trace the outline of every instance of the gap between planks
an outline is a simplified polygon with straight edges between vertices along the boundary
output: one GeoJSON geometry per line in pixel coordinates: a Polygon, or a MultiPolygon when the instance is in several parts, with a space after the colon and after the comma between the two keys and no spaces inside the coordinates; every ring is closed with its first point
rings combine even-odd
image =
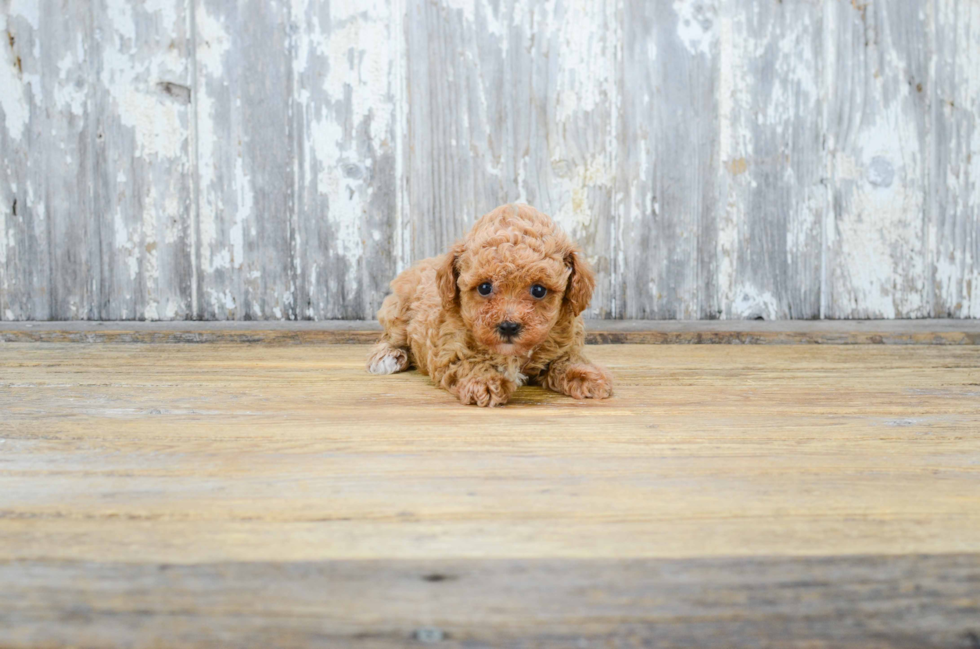
{"type": "MultiPolygon", "coordinates": [[[[586,320],[587,342],[591,344],[881,344],[980,345],[980,320],[960,319],[923,319],[915,320],[759,321],[696,321],[586,320]]],[[[139,322],[52,321],[48,322],[0,322],[0,342],[167,343],[346,344],[372,343],[377,339],[380,327],[376,321],[207,321],[139,322]]]]}

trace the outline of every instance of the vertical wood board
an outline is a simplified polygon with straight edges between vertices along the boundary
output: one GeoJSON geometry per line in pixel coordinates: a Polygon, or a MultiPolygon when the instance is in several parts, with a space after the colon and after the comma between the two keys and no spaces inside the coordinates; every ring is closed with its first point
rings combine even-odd
{"type": "Polygon", "coordinates": [[[581,244],[597,269],[598,285],[588,317],[679,319],[980,317],[980,212],[977,205],[980,96],[980,13],[970,1],[899,2],[699,0],[329,0],[97,0],[0,0],[0,320],[372,319],[395,273],[422,258],[441,253],[483,213],[504,202],[528,202],[553,215],[581,244]]]}

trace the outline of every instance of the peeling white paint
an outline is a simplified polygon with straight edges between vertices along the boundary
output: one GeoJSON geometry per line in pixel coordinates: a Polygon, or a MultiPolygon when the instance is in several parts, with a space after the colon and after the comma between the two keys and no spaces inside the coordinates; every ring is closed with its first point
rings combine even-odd
{"type": "Polygon", "coordinates": [[[224,308],[225,314],[219,314],[219,319],[234,319],[236,306],[236,301],[230,290],[225,290],[218,292],[211,288],[206,288],[205,291],[210,300],[211,304],[218,308],[224,308]]]}
{"type": "Polygon", "coordinates": [[[390,103],[390,58],[388,49],[390,41],[383,2],[376,1],[358,4],[359,12],[349,15],[349,20],[326,34],[321,31],[318,22],[314,23],[313,41],[319,55],[325,57],[330,64],[323,88],[332,101],[342,101],[350,88],[351,122],[357,126],[369,118],[371,140],[375,150],[381,150],[385,139],[389,136],[392,114],[390,103]]]}
{"type": "MultiPolygon", "coordinates": [[[[597,213],[597,208],[608,210],[608,198],[616,192],[616,152],[618,144],[617,122],[619,97],[617,83],[620,41],[616,3],[574,0],[564,7],[554,2],[528,4],[536,10],[520,8],[521,23],[528,45],[540,39],[549,45],[539,53],[556,71],[554,86],[554,110],[547,116],[548,152],[552,174],[546,179],[539,178],[532,166],[540,153],[526,148],[516,162],[518,200],[522,202],[531,197],[529,186],[540,196],[540,188],[532,186],[545,180],[550,186],[547,192],[550,207],[539,202],[536,207],[548,209],[558,224],[581,243],[594,240],[613,215],[597,213]],[[585,135],[598,124],[603,126],[603,132],[585,135]],[[540,34],[555,33],[551,42],[540,34]]],[[[611,273],[612,259],[598,251],[589,251],[597,259],[601,254],[611,273]]],[[[513,42],[509,47],[529,47],[523,42],[513,42]]]]}
{"type": "Polygon", "coordinates": [[[678,37],[692,55],[710,55],[714,42],[717,38],[718,9],[717,0],[674,0],[672,7],[678,16],[677,33],[678,37]]]}
{"type": "Polygon", "coordinates": [[[335,2],[330,5],[330,14],[331,22],[335,25],[341,24],[351,20],[358,21],[366,17],[372,20],[380,18],[386,17],[388,13],[388,0],[359,0],[356,2],[335,2]]]}
{"type": "Polygon", "coordinates": [[[155,183],[147,186],[145,196],[142,218],[141,231],[136,250],[142,260],[142,281],[146,295],[146,302],[143,315],[144,319],[153,320],[159,319],[159,248],[156,238],[156,225],[159,219],[156,208],[158,200],[155,183]]]}
{"type": "Polygon", "coordinates": [[[360,239],[360,227],[371,190],[358,180],[343,176],[344,156],[339,148],[344,131],[334,120],[322,119],[311,124],[311,140],[319,168],[317,175],[317,191],[330,197],[329,206],[329,220],[332,225],[335,239],[334,251],[351,261],[347,286],[356,287],[357,264],[353,263],[363,255],[363,246],[360,239]]]}
{"type": "Polygon", "coordinates": [[[117,252],[122,255],[128,267],[130,283],[135,281],[139,272],[138,229],[134,227],[130,228],[127,224],[121,212],[118,208],[114,215],[113,221],[114,227],[114,241],[117,252]]]}
{"type": "Polygon", "coordinates": [[[320,118],[312,122],[310,128],[310,141],[312,154],[309,159],[308,177],[316,179],[317,191],[323,195],[337,197],[341,196],[342,185],[347,185],[344,189],[349,188],[349,183],[345,183],[344,177],[341,171],[341,167],[344,162],[340,147],[344,134],[342,126],[332,119],[320,118]]]}
{"type": "MultiPolygon", "coordinates": [[[[305,117],[307,150],[303,192],[328,198],[325,215],[332,235],[331,253],[348,261],[344,287],[346,300],[354,297],[361,283],[360,266],[365,246],[362,231],[375,188],[368,180],[374,173],[373,165],[378,156],[398,153],[391,139],[397,113],[392,100],[400,80],[394,54],[404,45],[395,43],[403,35],[392,33],[393,25],[402,23],[392,17],[391,3],[381,0],[331,7],[330,25],[321,24],[320,12],[312,10],[309,0],[293,0],[293,11],[302,37],[294,55],[294,77],[298,90],[295,96],[305,117]],[[305,87],[312,70],[326,70],[326,75],[316,75],[316,88],[305,87]],[[368,151],[361,149],[366,142],[368,151]]],[[[311,291],[323,291],[312,278],[311,291]]]]}
{"type": "Polygon", "coordinates": [[[197,69],[197,110],[196,114],[199,199],[199,230],[200,266],[212,274],[215,268],[230,268],[230,257],[226,260],[213,257],[223,253],[214,250],[218,233],[217,214],[224,209],[222,194],[216,180],[216,146],[222,145],[216,130],[215,100],[211,93],[222,86],[226,58],[231,48],[231,38],[220,21],[211,15],[203,3],[196,9],[197,45],[196,51],[197,69]]]}
{"type": "Polygon", "coordinates": [[[739,289],[736,299],[731,303],[731,317],[738,319],[755,319],[774,320],[780,317],[778,303],[774,295],[767,291],[760,290],[748,284],[742,284],[739,289]]]}
{"type": "Polygon", "coordinates": [[[404,35],[407,24],[407,11],[406,0],[391,0],[391,21],[389,34],[393,44],[392,51],[393,64],[391,74],[391,86],[394,115],[393,129],[395,165],[395,237],[397,242],[396,255],[396,274],[404,271],[413,261],[411,234],[412,220],[408,210],[409,201],[407,176],[405,172],[406,146],[409,131],[408,124],[409,83],[408,74],[407,43],[404,35]]]}
{"type": "Polygon", "coordinates": [[[137,139],[137,155],[142,156],[153,155],[169,158],[175,158],[181,155],[186,137],[186,132],[181,126],[177,105],[164,103],[156,94],[150,94],[128,89],[113,95],[119,103],[119,116],[123,124],[133,128],[137,139]]]}
{"type": "Polygon", "coordinates": [[[980,130],[976,117],[980,112],[980,15],[980,3],[965,3],[954,0],[937,0],[930,8],[936,10],[936,32],[945,36],[938,44],[930,72],[936,83],[935,117],[946,128],[948,163],[935,170],[936,188],[930,194],[933,218],[929,229],[936,300],[934,307],[937,314],[968,318],[980,318],[980,195],[976,190],[980,185],[980,130]]]}
{"type": "MultiPolygon", "coordinates": [[[[0,283],[0,289],[5,290],[7,287],[5,274],[8,255],[8,248],[13,246],[12,242],[8,237],[8,214],[6,210],[0,209],[0,276],[4,281],[0,283]]],[[[4,203],[8,202],[8,198],[4,197],[4,203]]],[[[4,296],[0,293],[0,300],[4,296]]]]}
{"type": "Polygon", "coordinates": [[[85,104],[89,94],[87,90],[73,84],[56,87],[54,93],[55,101],[71,114],[82,117],[85,113],[85,104]]]}
{"type": "Polygon", "coordinates": [[[472,24],[475,20],[477,0],[443,0],[442,4],[449,10],[458,11],[462,12],[463,20],[467,23],[472,24]]]}
{"type": "Polygon", "coordinates": [[[75,66],[75,60],[71,52],[66,52],[57,65],[59,72],[58,80],[63,81],[67,80],[67,74],[75,66]]]}
{"type": "MultiPolygon", "coordinates": [[[[33,0],[7,0],[0,27],[16,32],[17,46],[0,45],[0,127],[15,154],[1,153],[3,201],[20,200],[17,217],[0,204],[0,266],[21,264],[12,246],[62,223],[60,197],[47,215],[42,198],[72,185],[69,176],[85,158],[77,142],[91,142],[96,125],[108,125],[105,213],[110,215],[114,271],[123,317],[170,318],[186,316],[186,306],[170,295],[173,265],[193,249],[209,311],[223,317],[251,315],[324,317],[334,299],[376,300],[364,276],[375,269],[367,251],[380,249],[394,234],[395,262],[403,269],[428,224],[471,218],[489,200],[531,201],[550,212],[605,266],[594,309],[626,314],[646,289],[652,302],[682,296],[676,313],[689,316],[701,307],[703,268],[714,268],[711,310],[725,317],[777,317],[785,314],[787,296],[822,253],[824,313],[835,317],[927,315],[940,306],[960,315],[980,315],[980,201],[980,132],[973,117],[980,109],[980,5],[941,0],[913,12],[878,3],[864,26],[847,3],[728,4],[717,0],[674,0],[644,14],[666,19],[645,35],[626,22],[641,2],[438,0],[435,7],[390,0],[320,2],[300,0],[246,18],[216,2],[196,3],[192,20],[185,2],[106,0],[95,14],[108,20],[56,47],[43,42],[41,5],[33,0]],[[285,39],[286,50],[264,51],[292,82],[292,97],[269,97],[296,112],[274,125],[248,120],[255,110],[228,85],[250,83],[236,66],[237,48],[268,28],[285,39]],[[659,145],[679,111],[691,122],[691,147],[709,141],[711,161],[676,161],[702,166],[678,183],[659,145]],[[282,171],[290,191],[259,184],[277,180],[241,149],[275,138],[302,153],[282,171]],[[672,238],[648,265],[655,277],[635,277],[626,262],[641,257],[629,235],[661,224],[672,238]],[[688,95],[654,70],[646,80],[622,77],[623,48],[630,36],[628,56],[657,71],[689,55],[688,95]],[[290,231],[291,260],[270,259],[266,248],[245,260],[267,220],[290,231]],[[758,193],[770,192],[786,233],[758,242],[758,193]],[[800,143],[800,115],[825,123],[826,139],[810,153],[800,143]],[[930,60],[923,93],[935,93],[936,111],[926,116],[912,78],[922,56],[930,60]],[[442,60],[408,59],[406,33],[436,38],[427,54],[442,60]],[[382,191],[396,192],[397,224],[388,229],[375,211],[382,191]],[[413,157],[411,147],[430,137],[450,152],[434,162],[413,157]],[[918,34],[916,19],[931,33],[950,34],[937,46],[905,42],[918,34]],[[162,81],[189,85],[192,104],[160,89],[162,81]],[[189,34],[193,19],[197,77],[187,79],[189,34]],[[199,230],[174,217],[199,202],[199,230]],[[431,93],[434,115],[417,118],[419,93],[431,93]],[[408,179],[431,162],[425,185],[408,192],[408,179]],[[25,147],[35,133],[52,148],[41,156],[25,147]],[[436,214],[411,213],[420,190],[436,214]],[[187,131],[195,119],[195,161],[189,165],[187,131]],[[930,156],[948,146],[949,161],[934,169],[930,156]],[[828,189],[812,185],[811,168],[821,169],[828,189]],[[269,201],[270,195],[296,197],[296,206],[269,201]],[[853,29],[853,49],[837,37],[853,29]],[[187,173],[200,173],[189,197],[187,173]],[[700,200],[671,196],[705,190],[700,200]],[[234,33],[246,19],[257,30],[234,33]],[[623,133],[622,119],[641,128],[623,133]],[[418,32],[419,20],[436,21],[418,32]]],[[[17,274],[0,272],[0,308],[8,319],[24,315],[4,300],[17,274]]],[[[85,300],[71,299],[64,308],[70,316],[92,312],[85,300]]]]}
{"type": "Polygon", "coordinates": [[[143,10],[150,14],[158,14],[160,23],[168,29],[172,28],[177,22],[178,17],[175,8],[178,4],[173,0],[143,0],[143,10]]]}
{"type": "Polygon", "coordinates": [[[608,168],[605,156],[590,159],[584,164],[575,167],[570,177],[559,179],[557,183],[561,194],[560,208],[552,216],[563,229],[576,239],[584,238],[591,229],[600,215],[593,213],[589,193],[594,188],[612,188],[615,180],[612,170],[608,168]]]}
{"type": "MultiPolygon", "coordinates": [[[[5,128],[11,139],[18,141],[22,138],[30,116],[30,112],[23,82],[19,73],[12,50],[6,43],[0,43],[0,49],[3,53],[0,59],[0,111],[2,111],[5,128]]],[[[0,15],[0,31],[7,31],[7,19],[6,15],[0,15]]]]}
{"type": "MultiPolygon", "coordinates": [[[[69,73],[77,70],[79,66],[77,60],[84,60],[84,56],[76,58],[71,51],[65,53],[57,65],[59,71],[58,82],[54,87],[54,95],[55,101],[59,108],[79,117],[84,115],[86,102],[90,93],[83,75],[72,75],[80,78],[74,79],[69,77],[69,73]]],[[[81,121],[78,126],[81,128],[81,121]]]]}
{"type": "Polygon", "coordinates": [[[155,83],[163,76],[162,72],[170,67],[166,51],[157,56],[142,57],[134,56],[135,42],[135,19],[131,3],[126,0],[108,0],[106,9],[112,28],[108,40],[102,50],[102,71],[100,77],[102,85],[115,102],[117,115],[122,124],[133,129],[137,144],[136,155],[175,158],[182,154],[186,138],[186,129],[181,127],[181,109],[177,104],[162,97],[155,87],[155,83]]]}
{"type": "Polygon", "coordinates": [[[245,259],[244,227],[251,216],[254,201],[251,180],[244,172],[242,156],[237,156],[235,170],[235,186],[238,191],[238,201],[234,222],[229,232],[232,247],[231,264],[236,267],[241,268],[245,259]]]}
{"type": "Polygon", "coordinates": [[[232,249],[228,248],[224,248],[211,254],[206,267],[206,268],[210,274],[220,269],[228,269],[232,268],[232,249]]]}
{"type": "MultiPolygon", "coordinates": [[[[749,107],[745,95],[746,70],[736,49],[744,44],[746,38],[744,21],[740,20],[737,26],[730,16],[725,16],[718,25],[720,62],[719,69],[718,101],[719,129],[718,133],[719,155],[723,169],[750,154],[751,144],[740,120],[749,107]]],[[[745,218],[739,202],[737,182],[731,175],[722,171],[721,185],[724,190],[723,198],[725,209],[719,216],[716,235],[717,303],[714,308],[726,315],[725,311],[729,310],[735,294],[738,235],[739,223],[745,218]]],[[[675,1],[675,8],[681,21],[681,14],[675,1]]]]}
{"type": "Polygon", "coordinates": [[[135,46],[135,23],[132,11],[132,3],[128,0],[105,0],[105,6],[106,14],[109,19],[114,32],[125,41],[129,41],[131,46],[135,46]]]}
{"type": "Polygon", "coordinates": [[[710,309],[726,318],[799,316],[816,306],[803,297],[804,287],[792,286],[777,299],[772,291],[785,273],[818,274],[822,242],[818,236],[824,196],[816,169],[803,167],[803,176],[797,177],[791,146],[804,151],[803,155],[821,155],[817,138],[812,136],[818,125],[820,92],[815,74],[819,67],[814,59],[821,26],[813,21],[817,11],[807,5],[777,7],[750,5],[724,11],[712,25],[717,34],[718,70],[718,108],[719,198],[722,208],[715,224],[715,291],[710,309]],[[763,232],[784,229],[785,256],[764,250],[763,232]],[[759,202],[786,205],[780,215],[758,213],[759,202]],[[759,281],[759,273],[773,278],[759,281]]]}
{"type": "Polygon", "coordinates": [[[33,30],[38,30],[40,26],[40,4],[39,0],[11,0],[9,7],[9,11],[11,15],[20,17],[27,21],[33,30]]]}
{"type": "Polygon", "coordinates": [[[589,112],[601,107],[607,109],[616,70],[614,54],[614,44],[608,41],[597,27],[608,24],[606,3],[589,0],[573,0],[562,15],[561,24],[557,26],[558,50],[555,54],[561,56],[562,64],[558,67],[559,73],[556,83],[556,119],[562,124],[584,112],[589,112]]]}
{"type": "Polygon", "coordinates": [[[853,149],[861,154],[860,161],[842,154],[839,166],[842,180],[850,182],[853,188],[849,195],[846,218],[839,220],[837,238],[840,253],[835,274],[838,290],[845,291],[846,299],[841,308],[861,314],[878,314],[880,318],[921,317],[927,314],[921,216],[924,206],[924,194],[916,187],[922,163],[917,149],[918,135],[906,118],[903,107],[894,103],[884,108],[877,119],[859,134],[853,149]],[[876,161],[880,165],[882,160],[890,161],[901,179],[886,186],[873,184],[874,176],[867,175],[876,161]]]}
{"type": "MultiPolygon", "coordinates": [[[[840,80],[833,75],[825,75],[823,93],[836,92],[843,109],[850,111],[837,121],[854,122],[847,133],[832,132],[827,145],[832,153],[833,201],[840,214],[825,231],[829,290],[831,294],[825,315],[832,317],[924,317],[931,314],[931,288],[926,269],[928,229],[922,215],[926,214],[926,181],[929,175],[925,157],[925,136],[919,132],[915,99],[911,97],[910,74],[902,57],[897,57],[888,20],[871,25],[877,35],[868,41],[869,53],[858,73],[849,70],[840,80]],[[852,88],[845,84],[856,78],[859,84],[852,88]],[[891,63],[878,66],[878,59],[891,63]]],[[[838,7],[831,13],[852,11],[847,7],[838,7]]],[[[848,29],[846,20],[835,29],[848,29]]]]}
{"type": "Polygon", "coordinates": [[[201,3],[197,8],[196,19],[198,48],[196,52],[198,69],[199,73],[216,77],[223,73],[226,57],[231,47],[231,38],[222,23],[208,12],[205,4],[201,3]]]}
{"type": "Polygon", "coordinates": [[[174,299],[170,298],[167,301],[167,305],[164,314],[165,319],[171,320],[177,319],[180,314],[186,310],[186,307],[174,299]]]}

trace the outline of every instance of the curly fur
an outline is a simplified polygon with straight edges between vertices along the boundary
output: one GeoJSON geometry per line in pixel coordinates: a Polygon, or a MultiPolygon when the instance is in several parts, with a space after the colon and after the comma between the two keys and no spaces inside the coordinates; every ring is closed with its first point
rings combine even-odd
{"type": "Polygon", "coordinates": [[[465,239],[455,244],[446,255],[424,260],[397,276],[378,314],[385,333],[371,353],[367,367],[374,373],[394,373],[415,366],[466,405],[493,406],[505,404],[517,387],[527,381],[579,399],[609,397],[613,391],[609,373],[585,359],[582,311],[588,306],[595,284],[593,271],[576,246],[549,217],[527,205],[504,205],[479,218],[465,239]],[[504,321],[520,324],[520,334],[509,339],[501,335],[497,326],[504,321]],[[544,298],[534,298],[530,289],[537,283],[548,290],[544,298]],[[476,288],[487,281],[493,286],[490,296],[482,296],[476,288]]]}

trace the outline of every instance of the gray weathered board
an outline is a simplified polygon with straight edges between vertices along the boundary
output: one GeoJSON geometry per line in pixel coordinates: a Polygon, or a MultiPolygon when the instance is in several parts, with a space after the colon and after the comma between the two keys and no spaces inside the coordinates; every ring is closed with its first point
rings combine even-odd
{"type": "Polygon", "coordinates": [[[927,648],[974,649],[979,645],[975,584],[980,577],[980,554],[825,557],[758,557],[600,560],[574,559],[393,560],[199,563],[193,565],[54,560],[0,561],[0,624],[8,647],[215,647],[267,648],[348,647],[379,649],[433,646],[442,649],[609,647],[702,648],[721,649],[771,647],[807,649],[927,648]]]}
{"type": "Polygon", "coordinates": [[[0,0],[0,319],[352,319],[372,317],[394,275],[413,261],[442,251],[478,215],[505,201],[526,201],[552,214],[585,246],[600,275],[591,317],[670,319],[980,317],[980,2],[966,0],[0,0]]]}

